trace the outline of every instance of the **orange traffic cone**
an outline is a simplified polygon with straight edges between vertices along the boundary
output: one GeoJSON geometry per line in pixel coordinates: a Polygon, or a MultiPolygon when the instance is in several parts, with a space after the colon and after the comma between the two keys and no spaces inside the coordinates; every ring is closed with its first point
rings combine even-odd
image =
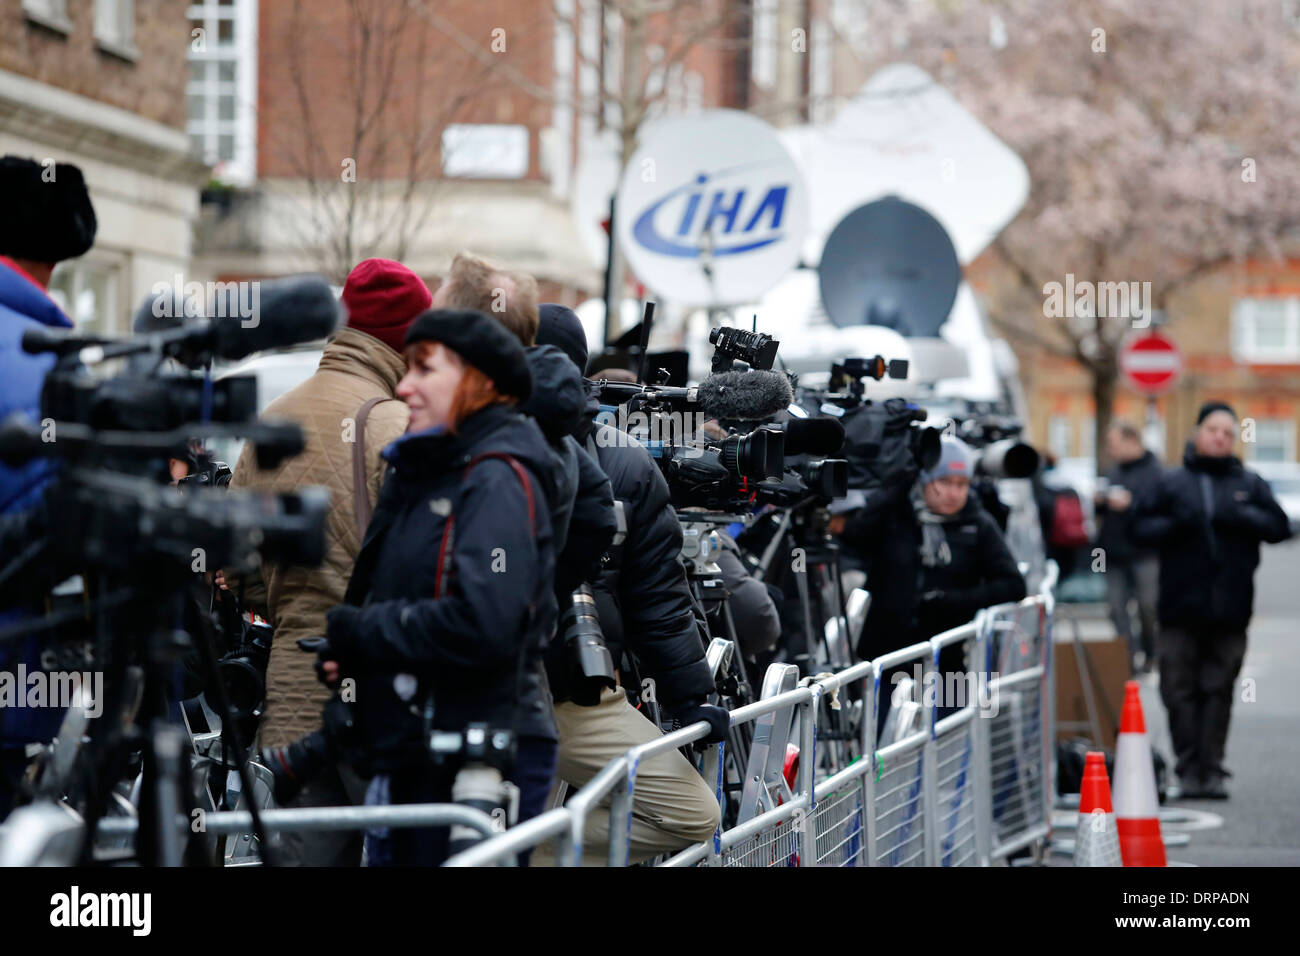
{"type": "Polygon", "coordinates": [[[1132,679],[1127,682],[1115,758],[1114,805],[1124,866],[1162,867],[1167,866],[1165,850],[1158,822],[1158,804],[1153,759],[1142,710],[1138,682],[1132,679]]]}
{"type": "Polygon", "coordinates": [[[1110,788],[1103,754],[1099,752],[1087,752],[1081,790],[1074,859],[1075,867],[1117,867],[1123,865],[1115,813],[1112,807],[1110,788]]]}

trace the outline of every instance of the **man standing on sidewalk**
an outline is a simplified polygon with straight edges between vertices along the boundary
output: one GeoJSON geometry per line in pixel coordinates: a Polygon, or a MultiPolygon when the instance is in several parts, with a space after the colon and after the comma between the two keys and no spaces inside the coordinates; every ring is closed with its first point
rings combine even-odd
{"type": "Polygon", "coordinates": [[[1134,502],[1161,477],[1163,469],[1155,456],[1143,446],[1141,434],[1131,423],[1120,421],[1111,426],[1106,435],[1107,453],[1113,463],[1106,475],[1107,487],[1096,494],[1096,510],[1102,521],[1098,542],[1105,555],[1105,576],[1111,618],[1118,634],[1126,640],[1134,674],[1154,670],[1159,562],[1154,549],[1139,547],[1133,540],[1134,502]],[[1139,632],[1135,633],[1134,622],[1128,606],[1133,599],[1137,602],[1139,632]]]}
{"type": "Polygon", "coordinates": [[[1221,402],[1208,402],[1199,410],[1197,430],[1185,450],[1183,467],[1167,471],[1137,502],[1133,531],[1137,544],[1158,548],[1160,564],[1158,652],[1161,696],[1166,708],[1184,796],[1226,799],[1224,755],[1235,682],[1244,658],[1247,630],[1253,607],[1253,574],[1259,562],[1259,542],[1279,543],[1289,536],[1288,520],[1265,482],[1231,454],[1237,433],[1237,417],[1231,407],[1221,402]]]}
{"type": "MultiPolygon", "coordinates": [[[[316,680],[314,657],[299,650],[296,639],[325,634],[327,610],[341,603],[387,468],[382,449],[405,432],[410,411],[394,392],[407,367],[401,351],[408,326],[430,305],[431,295],[423,280],[398,261],[374,258],[359,263],[348,276],[341,297],[348,311],[347,324],[326,345],[316,373],[269,404],[263,415],[296,422],[304,428],[305,450],[274,469],[258,470],[251,444],[245,444],[230,487],[284,493],[322,484],[333,492],[327,523],[325,560],[316,568],[263,564],[260,574],[230,577],[231,590],[244,589],[243,603],[262,611],[275,629],[266,675],[267,707],[259,733],[259,744],[273,770],[293,776],[288,746],[321,726],[321,711],[331,692],[316,680]]],[[[299,866],[356,866],[361,858],[361,835],[353,831],[281,834],[281,864],[299,866]]],[[[341,806],[360,802],[365,790],[348,767],[337,763],[324,769],[286,804],[291,807],[341,806]]]]}

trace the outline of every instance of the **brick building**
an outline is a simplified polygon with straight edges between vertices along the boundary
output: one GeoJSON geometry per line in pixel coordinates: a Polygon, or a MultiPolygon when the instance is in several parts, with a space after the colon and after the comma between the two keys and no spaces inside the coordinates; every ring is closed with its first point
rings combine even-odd
{"type": "Polygon", "coordinates": [[[81,327],[124,332],[135,305],[158,283],[188,269],[199,191],[207,171],[191,157],[184,127],[185,62],[189,43],[184,0],[0,0],[0,153],[75,163],[83,169],[100,223],[94,247],[85,256],[58,266],[50,290],[81,327]]]}
{"type": "MultiPolygon", "coordinates": [[[[1295,462],[1300,448],[1300,259],[1281,262],[1246,262],[1227,266],[1191,284],[1169,300],[1168,321],[1160,330],[1177,344],[1184,357],[1184,370],[1172,389],[1156,398],[1156,435],[1167,463],[1178,462],[1202,402],[1212,399],[1227,400],[1250,425],[1238,450],[1247,462],[1295,462]]],[[[1020,376],[1029,401],[1031,441],[1061,458],[1094,456],[1095,405],[1089,375],[1079,364],[1050,354],[1026,342],[1011,340],[1020,360],[1020,376]]],[[[1142,426],[1147,420],[1147,398],[1121,381],[1114,404],[1114,415],[1142,426]]],[[[990,311],[996,316],[999,305],[996,266],[986,260],[972,264],[971,279],[990,299],[990,311]]]]}
{"type": "Polygon", "coordinates": [[[637,40],[612,3],[589,0],[445,0],[435,3],[371,0],[359,15],[345,0],[205,0],[190,7],[193,27],[211,32],[214,17],[226,31],[224,53],[191,53],[190,134],[231,188],[211,190],[203,207],[197,277],[232,280],[313,268],[340,280],[349,266],[369,254],[401,258],[433,283],[462,248],[538,275],[545,297],[572,304],[600,291],[604,263],[580,234],[572,209],[583,157],[617,128],[625,62],[639,43],[653,98],[646,115],[720,107],[748,109],[778,124],[806,120],[829,108],[840,32],[830,14],[845,19],[845,4],[816,0],[682,0],[669,11],[651,16],[637,40]]]}

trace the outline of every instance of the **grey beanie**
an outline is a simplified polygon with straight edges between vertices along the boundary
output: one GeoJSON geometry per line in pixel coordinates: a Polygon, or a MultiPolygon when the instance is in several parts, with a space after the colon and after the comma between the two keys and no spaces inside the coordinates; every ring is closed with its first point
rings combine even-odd
{"type": "Polygon", "coordinates": [[[920,479],[923,485],[950,475],[957,475],[974,478],[974,454],[972,449],[960,439],[952,436],[942,436],[940,446],[940,457],[934,467],[921,473],[920,479]]]}

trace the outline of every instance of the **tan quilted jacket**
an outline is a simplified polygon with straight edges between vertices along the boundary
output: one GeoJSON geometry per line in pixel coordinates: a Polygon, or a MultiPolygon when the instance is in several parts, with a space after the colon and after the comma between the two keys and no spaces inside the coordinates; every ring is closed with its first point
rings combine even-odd
{"type": "MultiPolygon", "coordinates": [[[[262,747],[282,746],[319,727],[321,710],[329,691],[315,679],[313,656],[298,649],[296,639],[324,635],[326,611],[341,602],[361,544],[354,516],[352,467],[354,422],[361,405],[373,397],[391,398],[405,368],[403,357],[373,336],[346,327],[327,345],[315,375],[270,403],[262,418],[290,420],[303,426],[306,442],[304,452],[267,471],[258,471],[251,446],[244,446],[230,486],[285,493],[310,485],[324,485],[331,490],[331,506],[326,525],[325,562],[317,569],[263,565],[260,582],[243,579],[245,602],[264,612],[275,630],[267,673],[267,708],[259,735],[262,747]]],[[[384,447],[405,431],[409,413],[402,400],[380,402],[371,409],[365,432],[367,472],[371,505],[377,500],[386,465],[380,456],[384,447]]],[[[240,580],[229,574],[232,588],[238,588],[240,580]]]]}

